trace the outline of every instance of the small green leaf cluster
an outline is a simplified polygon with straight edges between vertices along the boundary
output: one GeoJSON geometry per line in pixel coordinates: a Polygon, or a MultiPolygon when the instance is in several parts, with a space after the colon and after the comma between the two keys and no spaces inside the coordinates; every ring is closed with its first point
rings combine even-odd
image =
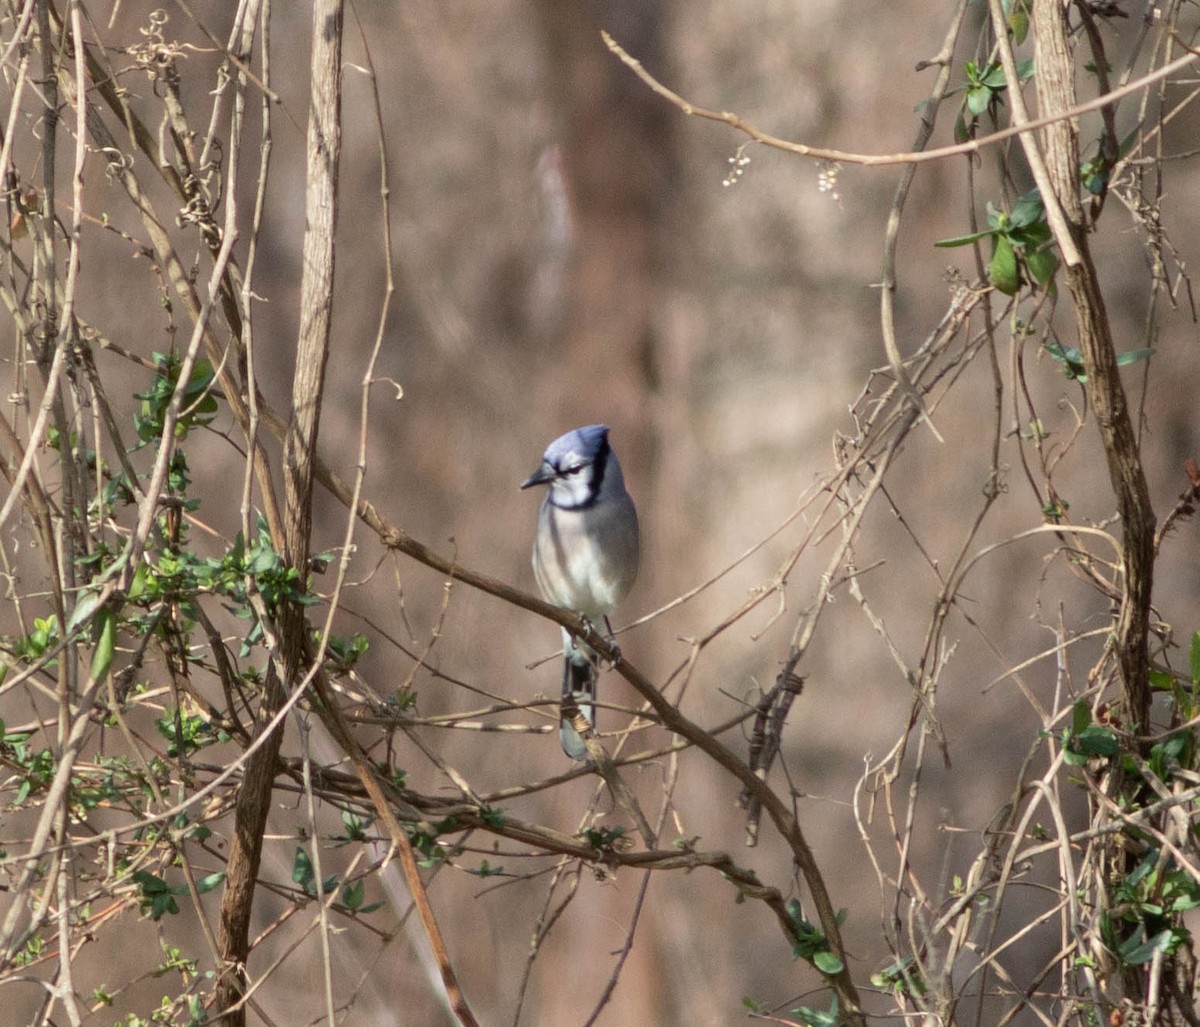
{"type": "Polygon", "coordinates": [[[590,846],[602,852],[612,850],[625,833],[625,829],[621,827],[611,828],[588,828],[584,830],[583,837],[590,846]]]}
{"type": "MultiPolygon", "coordinates": [[[[293,860],[292,879],[306,895],[313,897],[318,895],[315,872],[309,853],[305,848],[298,846],[293,860]]],[[[320,892],[327,895],[334,891],[338,884],[338,876],[333,873],[322,878],[320,892]]]]}
{"type": "MultiPolygon", "coordinates": [[[[160,877],[148,871],[136,871],[130,879],[140,887],[139,905],[142,913],[149,915],[152,920],[157,921],[167,914],[176,915],[180,912],[176,897],[188,894],[188,886],[184,884],[172,886],[160,877]]],[[[203,894],[213,890],[225,880],[225,872],[219,871],[195,881],[198,893],[203,894]]],[[[178,950],[173,950],[176,956],[172,963],[170,950],[167,963],[160,967],[160,973],[180,968],[178,950]]],[[[195,967],[189,962],[190,972],[194,973],[195,967]]]]}
{"type": "Polygon", "coordinates": [[[873,986],[900,996],[911,996],[920,997],[926,995],[927,987],[917,968],[915,957],[909,956],[902,958],[873,974],[870,979],[873,986]]]}
{"type": "Polygon", "coordinates": [[[1061,742],[1065,762],[1070,765],[1082,765],[1095,758],[1107,758],[1115,756],[1120,752],[1120,742],[1111,727],[1093,722],[1092,712],[1088,703],[1081,701],[1074,704],[1071,725],[1063,730],[1061,742]]]}
{"type": "MultiPolygon", "coordinates": [[[[998,60],[981,64],[967,60],[963,66],[967,82],[952,92],[962,92],[964,96],[955,125],[955,138],[957,142],[964,142],[971,138],[976,120],[987,112],[994,117],[998,108],[1003,102],[1002,95],[1008,88],[1003,68],[998,60]]],[[[1023,83],[1033,75],[1034,63],[1031,59],[1017,63],[1018,79],[1023,83]]]]}
{"type": "Polygon", "coordinates": [[[331,841],[336,843],[336,847],[341,847],[353,843],[365,843],[372,840],[368,832],[373,823],[373,819],[368,817],[361,817],[352,811],[343,809],[341,816],[342,821],[346,829],[345,833],[331,836],[331,841]]]}
{"type": "Polygon", "coordinates": [[[935,245],[945,248],[969,245],[990,237],[992,243],[992,256],[988,269],[989,280],[996,289],[1008,295],[1015,295],[1023,283],[1032,283],[1043,290],[1051,291],[1059,260],[1052,248],[1052,234],[1045,217],[1045,211],[1039,191],[1035,189],[1023,195],[1010,212],[1001,210],[989,203],[987,207],[988,229],[939,241],[935,245]]]}
{"type": "MultiPolygon", "coordinates": [[[[1044,346],[1050,357],[1061,365],[1064,374],[1067,378],[1085,383],[1087,379],[1082,351],[1075,347],[1065,347],[1055,341],[1044,346]]],[[[1148,358],[1155,353],[1155,348],[1141,348],[1116,355],[1117,367],[1126,366],[1148,358]]]]}
{"type": "MultiPolygon", "coordinates": [[[[60,632],[57,618],[53,613],[44,618],[34,618],[34,630],[21,636],[0,636],[0,651],[19,665],[36,665],[60,644],[60,632]]],[[[0,685],[4,681],[11,666],[7,659],[0,663],[0,685]]],[[[50,659],[45,665],[50,668],[54,667],[56,661],[50,659]]]]}
{"type": "MultiPolygon", "coordinates": [[[[151,356],[157,372],[149,391],[135,394],[134,398],[141,401],[140,411],[134,417],[134,426],[139,439],[138,448],[160,440],[166,425],[167,413],[180,376],[182,358],[178,353],[164,354],[155,352],[151,356]]],[[[212,423],[217,410],[217,400],[211,393],[215,376],[212,365],[208,360],[201,358],[194,363],[188,382],[183,392],[181,411],[174,427],[174,437],[177,442],[185,439],[192,429],[212,423]]]]}
{"type": "Polygon", "coordinates": [[[154,722],[158,732],[169,742],[167,753],[172,758],[184,757],[200,749],[218,742],[229,741],[230,735],[225,731],[217,728],[199,714],[190,714],[179,708],[169,708],[154,722]]]}
{"type": "MultiPolygon", "coordinates": [[[[831,976],[840,973],[844,967],[842,960],[830,949],[826,938],[820,928],[803,917],[798,901],[792,900],[788,905],[788,911],[792,919],[793,935],[793,955],[810,963],[823,974],[831,976]]],[[[839,925],[845,921],[846,910],[842,909],[837,915],[839,925]]]]}
{"type": "Polygon", "coordinates": [[[184,548],[163,549],[138,568],[126,598],[151,613],[139,621],[145,628],[158,622],[155,612],[163,603],[177,606],[186,621],[182,628],[189,629],[196,616],[194,601],[201,594],[213,594],[230,600],[227,609],[240,618],[256,620],[243,640],[239,655],[244,658],[263,639],[263,632],[250,603],[251,587],[261,596],[268,611],[275,612],[284,600],[312,606],[321,600],[306,591],[306,583],[297,569],[287,565],[275,550],[264,517],[257,520],[255,536],[248,542],[240,531],[228,550],[218,558],[202,558],[184,548]]]}
{"type": "MultiPolygon", "coordinates": [[[[158,1005],[146,1018],[130,1012],[124,1018],[115,1022],[114,1027],[150,1027],[154,1024],[167,1024],[173,1027],[198,1027],[208,1021],[202,995],[189,993],[185,992],[177,996],[163,996],[158,1005]]],[[[164,959],[154,971],[154,976],[161,977],[169,973],[178,972],[189,990],[200,977],[195,961],[184,956],[181,950],[163,942],[164,959]]],[[[111,1005],[114,997],[102,986],[93,991],[93,998],[102,1005],[111,1005]]],[[[214,975],[211,970],[202,975],[211,981],[214,975]]]]}
{"type": "MultiPolygon", "coordinates": [[[[381,908],[382,902],[364,906],[365,890],[365,880],[360,878],[342,885],[341,901],[334,904],[334,908],[351,913],[366,914],[381,908]]],[[[292,878],[305,894],[313,898],[318,896],[315,872],[308,850],[298,846],[293,861],[292,878]]],[[[326,895],[332,895],[338,888],[341,882],[338,874],[329,874],[322,878],[320,893],[326,895]]]]}
{"type": "MultiPolygon", "coordinates": [[[[829,1010],[815,1010],[810,1007],[803,1006],[790,1010],[791,1015],[796,1017],[796,1023],[804,1027],[838,1027],[842,1023],[837,997],[834,995],[829,1010]]],[[[742,999],[742,1006],[752,1014],[777,1020],[769,1007],[748,996],[742,999]]]]}
{"type": "Polygon", "coordinates": [[[10,766],[19,769],[21,778],[11,805],[22,806],[32,794],[46,789],[53,778],[56,766],[53,754],[47,747],[32,752],[27,744],[32,734],[27,731],[8,732],[4,723],[0,719],[0,754],[10,766]]]}
{"type": "Polygon", "coordinates": [[[1124,968],[1147,964],[1159,950],[1166,956],[1173,955],[1180,945],[1191,941],[1191,933],[1182,923],[1182,914],[1200,906],[1200,884],[1188,873],[1179,868],[1173,857],[1164,857],[1159,849],[1150,848],[1133,871],[1117,884],[1113,891],[1113,909],[1102,911],[1100,918],[1101,940],[1124,968]]]}
{"type": "MultiPolygon", "coordinates": [[[[349,672],[368,651],[370,643],[368,637],[362,633],[357,633],[349,638],[334,633],[329,636],[327,644],[327,667],[332,672],[343,674],[349,672]]],[[[313,631],[314,643],[320,640],[320,631],[313,631]]]]}
{"type": "Polygon", "coordinates": [[[431,833],[415,827],[408,827],[408,837],[413,847],[422,857],[417,861],[419,866],[426,869],[432,869],[444,863],[448,857],[446,849],[438,843],[438,836],[456,830],[457,822],[452,816],[433,825],[431,833]]]}

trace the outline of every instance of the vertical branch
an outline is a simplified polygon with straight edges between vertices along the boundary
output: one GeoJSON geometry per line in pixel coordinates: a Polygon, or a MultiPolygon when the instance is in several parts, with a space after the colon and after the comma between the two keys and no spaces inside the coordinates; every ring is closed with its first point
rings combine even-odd
{"type": "MultiPolygon", "coordinates": [[[[330,331],[334,270],[334,236],[336,217],[336,185],[341,139],[340,128],[342,0],[317,0],[313,9],[310,105],[306,207],[300,323],[293,388],[292,417],[284,442],[285,502],[282,551],[285,561],[306,575],[310,541],[313,465],[330,331]]],[[[282,733],[282,724],[246,763],[245,778],[236,803],[235,826],[221,911],[221,952],[224,963],[216,998],[228,1027],[240,1027],[245,1021],[244,1008],[238,1003],[249,946],[250,914],[282,733]]],[[[285,688],[299,687],[304,658],[305,614],[300,604],[284,600],[279,610],[280,664],[272,662],[258,715],[259,725],[267,723],[283,703],[285,688]]]]}
{"type": "MultiPolygon", "coordinates": [[[[1153,566],[1155,519],[1126,396],[1121,384],[1110,325],[1089,246],[1079,193],[1078,126],[1074,119],[1062,119],[1044,129],[1047,168],[1058,203],[1046,199],[1046,208],[1061,207],[1068,224],[1069,237],[1081,256],[1078,263],[1067,262],[1065,273],[1074,308],[1079,345],[1087,372],[1086,389],[1099,426],[1122,525],[1123,594],[1116,629],[1116,653],[1121,672],[1125,708],[1131,727],[1144,734],[1148,729],[1151,696],[1148,677],[1148,637],[1153,566]]],[[[1058,0],[1034,0],[1034,33],[1039,111],[1043,116],[1065,112],[1075,104],[1073,65],[1067,43],[1066,10],[1058,0]]]]}
{"type": "Polygon", "coordinates": [[[319,0],[314,4],[311,100],[308,134],[308,157],[300,321],[293,389],[292,417],[284,447],[284,461],[286,497],[284,555],[293,566],[300,568],[307,562],[311,519],[313,446],[318,432],[321,396],[328,353],[334,274],[334,235],[336,215],[336,178],[341,146],[340,124],[342,0],[319,0]]]}

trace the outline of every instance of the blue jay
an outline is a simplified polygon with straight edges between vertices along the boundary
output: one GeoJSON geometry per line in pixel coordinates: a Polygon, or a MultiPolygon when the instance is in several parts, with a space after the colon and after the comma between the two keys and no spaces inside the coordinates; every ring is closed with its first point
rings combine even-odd
{"type": "MultiPolygon", "coordinates": [[[[626,490],[620,465],[608,442],[608,425],[581,426],[549,443],[539,468],[520,486],[550,485],[539,512],[532,556],[535,575],[542,597],[552,605],[579,613],[597,625],[628,594],[637,574],[640,557],[638,519],[632,498],[626,490]]],[[[563,698],[572,697],[590,724],[594,725],[597,674],[596,653],[564,629],[563,698]]],[[[566,755],[579,761],[587,757],[584,741],[565,718],[560,724],[560,740],[566,755]]]]}

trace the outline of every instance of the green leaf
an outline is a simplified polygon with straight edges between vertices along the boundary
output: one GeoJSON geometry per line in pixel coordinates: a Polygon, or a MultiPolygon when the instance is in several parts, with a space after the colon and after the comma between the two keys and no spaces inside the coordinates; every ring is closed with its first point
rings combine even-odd
{"type": "Polygon", "coordinates": [[[218,871],[200,878],[196,883],[197,892],[203,894],[215,889],[225,880],[226,874],[224,871],[218,871]]]}
{"type": "Polygon", "coordinates": [[[315,875],[309,855],[303,848],[297,847],[293,861],[292,880],[304,891],[311,894],[315,891],[313,884],[315,880],[315,875]]]}
{"type": "Polygon", "coordinates": [[[1019,290],[1020,280],[1016,256],[1011,243],[1003,236],[998,235],[995,239],[995,244],[992,260],[989,266],[989,279],[995,288],[1006,295],[1013,295],[1019,290]]]}
{"type": "Polygon", "coordinates": [[[342,904],[348,909],[352,911],[358,910],[362,905],[363,899],[365,895],[365,882],[361,879],[355,882],[346,884],[343,889],[342,898],[342,904]]]}
{"type": "Polygon", "coordinates": [[[117,618],[111,607],[107,604],[97,614],[93,622],[97,632],[97,640],[90,667],[89,675],[91,680],[98,682],[104,680],[112,664],[115,647],[117,618]]]}
{"type": "Polygon", "coordinates": [[[970,132],[961,109],[960,109],[955,121],[954,128],[954,141],[959,144],[966,142],[970,139],[970,132]]]}
{"type": "Polygon", "coordinates": [[[934,244],[936,247],[947,248],[958,247],[971,244],[993,235],[994,229],[987,229],[965,235],[953,237],[939,241],[934,244]]]}
{"type": "Polygon", "coordinates": [[[983,86],[968,88],[966,96],[966,107],[973,116],[978,117],[985,113],[995,94],[992,89],[983,86]]]}
{"type": "Polygon", "coordinates": [[[1026,266],[1037,284],[1044,289],[1053,279],[1058,266],[1058,257],[1048,249],[1040,249],[1030,252],[1026,252],[1024,258],[1026,266]]]}
{"type": "Polygon", "coordinates": [[[1116,755],[1120,750],[1119,742],[1112,731],[1099,725],[1092,725],[1075,737],[1075,747],[1078,752],[1088,757],[1107,757],[1116,755]]]}
{"type": "Polygon", "coordinates": [[[1008,19],[1008,24],[1014,44],[1019,46],[1024,42],[1027,36],[1029,27],[1029,13],[1024,3],[1019,1],[1013,7],[1008,19]]]}
{"type": "Polygon", "coordinates": [[[1190,665],[1191,677],[1193,685],[1200,684],[1200,631],[1193,633],[1191,642],[1190,655],[1190,665]]]}
{"type": "Polygon", "coordinates": [[[993,92],[1006,88],[1007,84],[1003,67],[998,63],[993,63],[987,68],[986,72],[981,81],[981,84],[987,87],[993,92]]]}
{"type": "Polygon", "coordinates": [[[1040,196],[1040,192],[1035,188],[1022,196],[1017,202],[1009,215],[1011,225],[1015,227],[1026,227],[1043,220],[1044,216],[1044,205],[1040,196]]]}
{"type": "Polygon", "coordinates": [[[1086,375],[1081,351],[1074,347],[1064,347],[1057,343],[1051,343],[1046,346],[1046,350],[1054,360],[1063,365],[1064,374],[1069,378],[1082,382],[1086,382],[1086,375]]]}
{"type": "Polygon", "coordinates": [[[1175,679],[1171,673],[1164,671],[1151,670],[1148,675],[1151,685],[1155,690],[1166,692],[1173,690],[1175,679]]]}
{"type": "Polygon", "coordinates": [[[1143,936],[1143,927],[1139,930],[1121,946],[1118,954],[1124,963],[1131,966],[1142,965],[1150,961],[1157,951],[1167,949],[1171,941],[1172,933],[1169,929],[1165,930],[1142,942],[1138,943],[1138,938],[1143,936]]]}
{"type": "Polygon", "coordinates": [[[1155,348],[1142,348],[1136,350],[1130,351],[1117,355],[1115,363],[1119,366],[1126,366],[1147,358],[1154,354],[1155,348]]]}
{"type": "Polygon", "coordinates": [[[72,634],[92,617],[101,604],[99,592],[89,589],[81,594],[68,621],[67,630],[68,635],[72,634]]]}
{"type": "Polygon", "coordinates": [[[806,1027],[837,1027],[842,1022],[837,997],[833,997],[830,1010],[816,1010],[809,1007],[803,1006],[790,1010],[791,1014],[797,1018],[797,1022],[806,1027]]]}
{"type": "Polygon", "coordinates": [[[813,963],[819,971],[827,975],[832,976],[839,973],[843,970],[844,966],[843,962],[833,953],[827,950],[821,950],[814,953],[813,959],[813,963]]]}
{"type": "Polygon", "coordinates": [[[145,563],[140,563],[129,586],[127,597],[131,600],[137,600],[146,592],[149,570],[145,563]]]}
{"type": "Polygon", "coordinates": [[[1072,715],[1072,735],[1080,735],[1091,723],[1091,713],[1090,708],[1086,702],[1079,701],[1074,704],[1072,715]]]}

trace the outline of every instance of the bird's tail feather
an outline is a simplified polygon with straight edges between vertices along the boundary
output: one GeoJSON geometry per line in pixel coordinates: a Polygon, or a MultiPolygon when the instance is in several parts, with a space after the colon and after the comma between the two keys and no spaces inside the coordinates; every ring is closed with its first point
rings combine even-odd
{"type": "MultiPolygon", "coordinates": [[[[564,656],[564,667],[562,693],[563,701],[571,699],[591,726],[595,726],[595,710],[594,705],[597,695],[597,668],[588,654],[573,646],[564,656]]],[[[560,740],[565,753],[574,760],[583,760],[587,758],[586,746],[581,736],[575,729],[568,718],[562,717],[560,724],[560,740]]]]}

